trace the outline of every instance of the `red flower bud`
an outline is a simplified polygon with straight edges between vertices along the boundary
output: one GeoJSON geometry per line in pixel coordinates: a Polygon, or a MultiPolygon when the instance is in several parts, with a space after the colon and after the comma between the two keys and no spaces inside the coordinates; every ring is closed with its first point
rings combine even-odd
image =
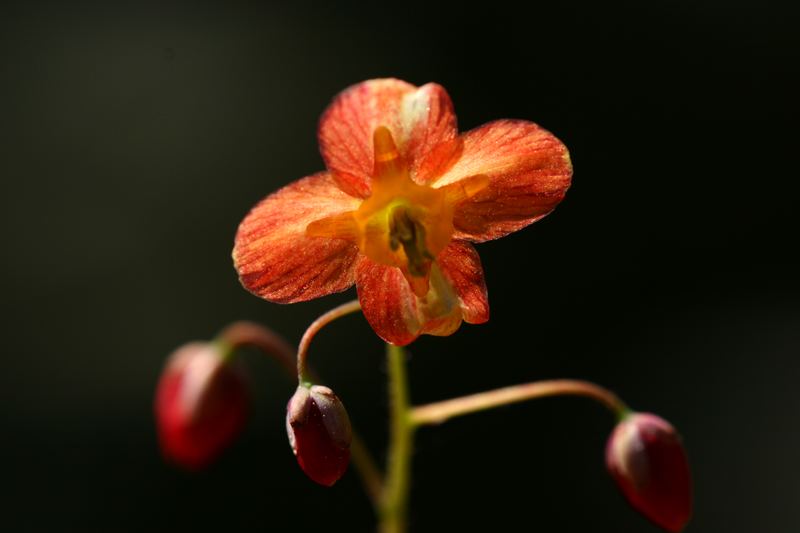
{"type": "Polygon", "coordinates": [[[207,466],[238,434],[244,426],[249,404],[249,396],[243,375],[224,358],[214,344],[196,342],[184,345],[172,354],[166,364],[159,381],[154,406],[161,449],[165,457],[188,469],[195,470],[207,466]]]}
{"type": "Polygon", "coordinates": [[[661,528],[673,533],[681,532],[692,514],[692,485],[687,457],[679,435],[669,423],[656,415],[645,413],[634,413],[621,420],[609,439],[606,449],[606,466],[624,495],[632,506],[661,528]]]}
{"type": "Polygon", "coordinates": [[[288,404],[286,426],[290,444],[301,468],[314,481],[325,486],[331,486],[342,477],[349,463],[352,432],[348,414],[338,397],[327,387],[316,385],[309,387],[300,385],[288,404]]]}

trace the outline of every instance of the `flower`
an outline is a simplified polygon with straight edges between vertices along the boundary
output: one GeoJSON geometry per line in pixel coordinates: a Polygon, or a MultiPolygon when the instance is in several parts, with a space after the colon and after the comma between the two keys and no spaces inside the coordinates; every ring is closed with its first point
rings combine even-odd
{"type": "Polygon", "coordinates": [[[249,405],[249,396],[243,375],[225,359],[214,343],[193,342],[182,346],[169,357],[158,383],[154,405],[160,446],[165,457],[190,470],[201,469],[213,461],[235,438],[244,426],[249,405]]]}
{"type": "Polygon", "coordinates": [[[627,416],[618,424],[609,439],[606,450],[606,462],[608,470],[631,505],[657,525],[670,532],[677,533],[683,530],[692,513],[692,486],[688,461],[679,435],[669,423],[656,415],[645,413],[635,413],[627,416]]]}
{"type": "Polygon", "coordinates": [[[301,383],[287,405],[286,427],[290,445],[303,471],[314,481],[325,486],[331,486],[340,479],[346,470],[350,459],[350,446],[352,439],[352,430],[347,412],[340,400],[330,388],[318,385],[306,386],[301,383]]]}
{"type": "Polygon", "coordinates": [[[555,136],[533,123],[520,120],[498,120],[459,135],[450,98],[442,86],[430,83],[419,88],[397,79],[378,79],[354,85],[337,96],[321,117],[318,134],[321,151],[328,170],[296,181],[263,199],[241,222],[234,242],[233,260],[244,288],[265,299],[281,303],[305,301],[347,289],[355,283],[365,317],[379,336],[396,345],[406,345],[421,334],[450,335],[464,322],[484,323],[490,315],[481,261],[471,243],[495,239],[525,227],[550,213],[563,197],[570,184],[572,169],[567,149],[555,136]]]}

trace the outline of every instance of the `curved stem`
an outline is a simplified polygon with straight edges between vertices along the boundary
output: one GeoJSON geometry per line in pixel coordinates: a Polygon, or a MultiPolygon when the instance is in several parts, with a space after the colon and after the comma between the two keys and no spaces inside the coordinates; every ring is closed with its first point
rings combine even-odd
{"type": "MultiPolygon", "coordinates": [[[[228,348],[224,352],[232,355],[237,348],[250,346],[275,359],[286,372],[290,378],[294,377],[297,366],[295,351],[291,345],[281,336],[269,329],[259,324],[246,321],[240,321],[231,324],[222,330],[215,340],[228,348]]],[[[382,475],[370,453],[357,433],[353,429],[353,436],[350,449],[352,461],[368,496],[374,507],[378,509],[381,502],[383,487],[382,475]]],[[[309,369],[308,374],[314,378],[314,372],[309,369]]],[[[305,344],[306,352],[308,347],[309,337],[305,344]]]]}
{"type": "Polygon", "coordinates": [[[250,346],[275,359],[282,368],[291,376],[295,369],[295,350],[284,338],[271,330],[253,322],[245,321],[237,321],[224,328],[217,337],[217,342],[221,342],[230,347],[230,353],[241,347],[250,346]]]}
{"type": "Polygon", "coordinates": [[[353,300],[337,307],[325,313],[318,318],[308,327],[303,336],[298,347],[297,358],[297,373],[299,381],[309,381],[307,378],[306,362],[308,350],[311,341],[318,332],[325,326],[331,322],[343,316],[357,311],[362,309],[358,300],[353,300]]]}
{"type": "Polygon", "coordinates": [[[454,417],[490,409],[496,407],[543,397],[561,395],[575,395],[588,397],[602,404],[620,418],[630,411],[626,404],[612,392],[594,383],[578,380],[560,379],[535,382],[507,387],[416,407],[411,409],[410,416],[411,423],[416,426],[441,423],[454,417]]]}
{"type": "Polygon", "coordinates": [[[414,425],[411,420],[405,364],[405,353],[403,348],[389,344],[387,348],[391,422],[390,445],[388,454],[387,477],[380,515],[380,532],[385,533],[403,533],[406,529],[406,515],[410,482],[410,461],[413,445],[413,435],[414,425]]]}

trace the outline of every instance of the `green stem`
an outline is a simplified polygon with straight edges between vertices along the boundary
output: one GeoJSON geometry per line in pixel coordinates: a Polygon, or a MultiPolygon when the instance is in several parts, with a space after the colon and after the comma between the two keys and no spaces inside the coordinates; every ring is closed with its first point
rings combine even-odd
{"type": "Polygon", "coordinates": [[[390,441],[387,464],[387,472],[383,497],[380,513],[380,533],[404,533],[406,529],[407,504],[410,485],[410,461],[413,445],[413,434],[414,426],[411,421],[407,379],[405,365],[405,351],[400,347],[389,344],[387,348],[391,423],[390,441]]]}

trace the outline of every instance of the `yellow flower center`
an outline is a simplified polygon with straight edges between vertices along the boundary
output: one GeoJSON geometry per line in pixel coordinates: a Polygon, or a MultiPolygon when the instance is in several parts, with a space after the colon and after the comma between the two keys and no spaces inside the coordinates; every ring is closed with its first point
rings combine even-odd
{"type": "Polygon", "coordinates": [[[427,295],[432,265],[436,257],[449,243],[454,232],[453,220],[454,206],[487,185],[488,179],[480,175],[458,187],[435,188],[417,183],[412,179],[407,165],[397,148],[389,130],[382,126],[376,129],[373,136],[374,150],[374,163],[371,185],[371,195],[363,201],[357,210],[328,217],[308,224],[306,235],[348,239],[356,243],[362,253],[377,263],[400,268],[415,294],[420,297],[427,295]]]}

